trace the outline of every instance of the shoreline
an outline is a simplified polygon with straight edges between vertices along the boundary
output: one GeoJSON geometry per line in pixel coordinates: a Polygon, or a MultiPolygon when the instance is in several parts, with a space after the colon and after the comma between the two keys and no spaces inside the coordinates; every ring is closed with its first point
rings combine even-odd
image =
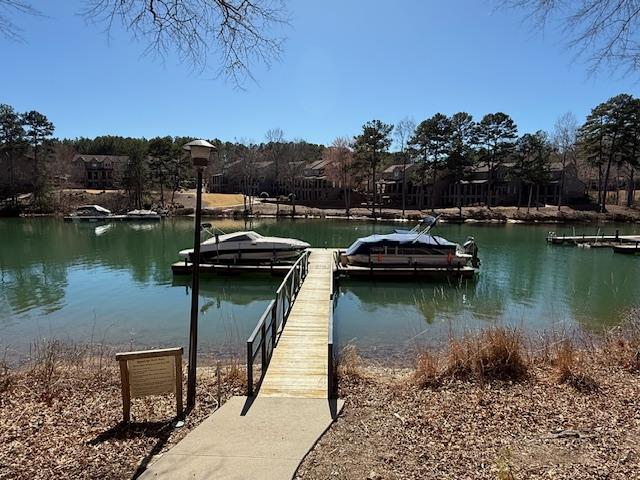
{"type": "MultiPolygon", "coordinates": [[[[385,215],[373,217],[369,215],[356,214],[347,216],[333,213],[318,213],[318,208],[309,208],[314,211],[310,213],[292,215],[288,213],[275,214],[258,212],[250,214],[245,214],[241,211],[230,212],[213,209],[203,209],[202,219],[225,219],[248,220],[261,219],[294,220],[333,220],[367,222],[409,223],[414,222],[426,215],[441,214],[438,222],[446,224],[543,225],[573,225],[628,224],[632,225],[640,223],[640,212],[636,209],[624,209],[623,213],[618,212],[602,214],[594,212],[585,212],[573,210],[568,207],[560,211],[558,215],[532,214],[520,214],[513,216],[505,216],[499,209],[515,209],[515,207],[495,207],[490,210],[486,208],[474,208],[469,212],[464,212],[462,217],[453,216],[442,210],[438,209],[433,212],[426,212],[402,216],[392,211],[385,215]]],[[[61,218],[65,215],[61,213],[24,213],[16,217],[3,217],[6,218],[61,218]]],[[[163,218],[194,217],[193,213],[189,211],[164,215],[163,218]]]]}
{"type": "MultiPolygon", "coordinates": [[[[457,207],[416,210],[408,207],[403,216],[401,208],[383,208],[372,217],[370,208],[361,206],[352,208],[347,216],[344,207],[316,207],[302,204],[294,206],[288,203],[277,204],[271,200],[255,199],[250,210],[245,211],[240,194],[205,194],[207,201],[203,203],[203,218],[219,218],[250,219],[266,218],[283,219],[327,219],[380,222],[414,222],[428,215],[439,214],[441,223],[516,224],[547,224],[551,225],[572,224],[640,223],[640,209],[617,205],[608,205],[607,213],[599,213],[584,205],[585,209],[578,209],[571,206],[562,206],[560,211],[557,206],[548,205],[530,208],[513,206],[498,206],[489,208],[485,206],[470,206],[462,208],[462,215],[457,207]]],[[[84,190],[59,191],[53,194],[49,212],[33,211],[29,212],[29,204],[24,199],[22,206],[26,211],[19,216],[28,217],[50,216],[55,217],[67,215],[83,204],[98,204],[116,213],[125,213],[129,208],[129,201],[124,192],[116,190],[96,192],[84,190]]],[[[175,203],[166,202],[162,207],[156,193],[151,191],[144,206],[156,211],[166,217],[194,216],[195,196],[192,191],[176,192],[175,203]]]]}
{"type": "MultiPolygon", "coordinates": [[[[548,335],[534,345],[523,338],[518,329],[494,327],[449,342],[438,350],[422,350],[411,367],[383,366],[360,358],[354,347],[343,350],[338,366],[338,393],[346,402],[343,412],[303,460],[294,478],[305,480],[318,480],[327,478],[385,480],[405,478],[439,479],[444,478],[601,478],[619,474],[631,479],[638,473],[640,424],[634,399],[640,395],[640,316],[636,309],[627,323],[600,336],[576,337],[575,331],[548,335]]],[[[198,367],[198,404],[179,429],[174,422],[175,406],[170,396],[136,400],[133,406],[134,423],[121,424],[119,373],[110,349],[103,346],[88,351],[54,342],[40,348],[30,364],[14,371],[0,367],[0,475],[16,478],[123,478],[140,473],[152,458],[165,452],[217,409],[215,367],[198,367]],[[52,455],[32,457],[32,451],[50,451],[52,455]]],[[[233,360],[222,363],[221,404],[233,395],[245,395],[245,373],[242,361],[233,360]]]]}

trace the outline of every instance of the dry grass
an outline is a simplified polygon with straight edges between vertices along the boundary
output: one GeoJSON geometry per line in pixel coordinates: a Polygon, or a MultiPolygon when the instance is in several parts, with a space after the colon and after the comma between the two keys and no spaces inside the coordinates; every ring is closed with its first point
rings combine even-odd
{"type": "Polygon", "coordinates": [[[431,388],[439,386],[441,381],[441,377],[439,369],[438,360],[437,356],[430,351],[424,351],[419,354],[417,358],[415,369],[413,376],[413,382],[421,388],[431,388]]]}
{"type": "Polygon", "coordinates": [[[518,381],[528,377],[529,363],[526,358],[523,337],[519,330],[502,327],[492,327],[473,335],[467,335],[461,338],[450,338],[444,350],[436,353],[429,351],[421,352],[418,356],[414,376],[414,382],[421,387],[435,387],[448,380],[470,380],[489,381],[493,380],[518,381]]]}
{"type": "MultiPolygon", "coordinates": [[[[462,478],[494,480],[537,479],[617,479],[640,478],[640,426],[635,399],[640,396],[640,374],[629,365],[636,352],[636,337],[630,334],[636,323],[604,338],[570,332],[549,334],[534,342],[526,341],[517,330],[496,328],[450,341],[441,350],[422,352],[413,369],[396,369],[372,366],[350,358],[348,363],[358,367],[340,369],[339,389],[347,404],[341,416],[302,463],[296,475],[303,480],[334,478],[360,480],[372,475],[386,480],[462,478]]],[[[348,355],[356,355],[352,346],[348,355]]]]}
{"type": "Polygon", "coordinates": [[[239,361],[221,364],[219,383],[216,368],[198,368],[196,407],[185,420],[185,427],[174,429],[175,401],[171,396],[160,396],[134,400],[132,406],[132,423],[126,424],[121,423],[122,413],[119,369],[110,349],[102,345],[71,345],[52,340],[41,340],[32,345],[30,363],[18,369],[0,368],[0,386],[6,385],[0,392],[0,478],[22,479],[43,478],[97,478],[106,479],[129,478],[143,469],[150,456],[158,454],[172,446],[231,396],[245,394],[245,378],[239,361]]]}
{"type": "Polygon", "coordinates": [[[356,345],[349,344],[344,347],[339,356],[337,363],[337,371],[339,376],[346,375],[352,377],[358,377],[361,373],[362,360],[358,353],[356,345]]]}
{"type": "Polygon", "coordinates": [[[605,345],[609,356],[617,361],[626,368],[632,371],[640,372],[640,307],[635,307],[630,310],[625,322],[607,333],[605,345]]]}

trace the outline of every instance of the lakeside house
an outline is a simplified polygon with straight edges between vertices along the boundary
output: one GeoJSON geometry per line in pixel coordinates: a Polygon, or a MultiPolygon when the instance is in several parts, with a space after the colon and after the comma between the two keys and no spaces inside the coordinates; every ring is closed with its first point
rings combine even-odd
{"type": "Polygon", "coordinates": [[[71,160],[70,177],[71,186],[78,188],[101,189],[108,189],[117,188],[121,186],[126,169],[129,160],[129,156],[107,155],[97,155],[75,154],[71,160]]]}
{"type": "Polygon", "coordinates": [[[218,165],[209,179],[209,188],[212,193],[232,193],[243,192],[247,194],[258,195],[265,193],[270,197],[295,195],[296,201],[326,204],[335,204],[342,201],[343,192],[328,178],[326,170],[328,163],[325,159],[311,162],[300,161],[292,162],[260,161],[238,160],[233,162],[218,165]]]}
{"type": "MultiPolygon", "coordinates": [[[[422,186],[415,178],[416,164],[404,166],[406,171],[403,181],[402,165],[391,165],[384,170],[381,190],[383,203],[394,206],[402,205],[402,191],[406,188],[406,206],[416,206],[420,204],[420,196],[423,196],[422,205],[426,207],[431,206],[432,194],[435,188],[435,207],[453,207],[458,205],[467,206],[486,205],[489,193],[489,168],[484,164],[470,170],[464,179],[457,179],[454,175],[446,174],[437,179],[435,185],[428,178],[422,186]]],[[[556,162],[549,165],[547,181],[533,190],[533,203],[557,204],[561,194],[563,203],[571,203],[583,201],[586,194],[586,185],[578,177],[576,166],[570,163],[563,167],[561,163],[556,162]]],[[[515,163],[506,163],[496,167],[493,173],[491,201],[492,205],[514,205],[527,203],[529,188],[514,171],[515,163]]]]}
{"type": "MultiPolygon", "coordinates": [[[[271,197],[294,194],[298,202],[324,206],[343,205],[344,191],[326,174],[330,166],[328,160],[290,162],[278,165],[275,161],[249,162],[241,160],[222,166],[218,166],[210,179],[210,188],[212,192],[227,193],[243,192],[255,195],[265,192],[271,197]]],[[[449,174],[440,175],[434,185],[428,174],[422,184],[417,177],[418,163],[410,162],[405,165],[393,164],[384,168],[377,183],[378,202],[387,207],[400,207],[402,203],[402,191],[406,192],[406,207],[411,208],[421,207],[429,208],[433,200],[434,207],[475,206],[487,204],[490,172],[486,165],[479,165],[467,172],[464,179],[458,179],[449,174]]],[[[532,203],[557,204],[561,194],[563,203],[581,202],[585,198],[586,184],[578,178],[576,165],[554,162],[549,165],[546,181],[533,189],[532,203]]],[[[515,163],[506,163],[496,167],[493,172],[491,201],[492,205],[508,205],[527,204],[530,185],[524,183],[514,171],[515,163]]],[[[371,188],[366,179],[354,189],[353,206],[357,205],[371,188]]]]}

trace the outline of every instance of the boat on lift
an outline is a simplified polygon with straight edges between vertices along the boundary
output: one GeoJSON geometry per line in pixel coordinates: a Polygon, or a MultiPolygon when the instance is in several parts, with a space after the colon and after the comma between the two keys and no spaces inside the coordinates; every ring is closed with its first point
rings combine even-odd
{"type": "Polygon", "coordinates": [[[475,268],[479,265],[477,246],[473,237],[468,237],[463,246],[439,236],[431,235],[430,231],[437,223],[437,217],[426,216],[424,220],[411,230],[399,229],[389,234],[376,234],[357,239],[341,256],[342,263],[357,266],[382,267],[463,268],[470,264],[475,268]]]}
{"type": "MultiPolygon", "coordinates": [[[[212,236],[201,243],[200,261],[204,263],[229,263],[233,264],[242,263],[258,264],[263,263],[275,263],[294,260],[298,258],[301,253],[311,246],[309,244],[298,239],[263,236],[254,231],[241,231],[230,233],[223,233],[214,232],[208,229],[209,225],[205,224],[204,230],[212,236]]],[[[179,254],[188,260],[192,260],[193,249],[180,250],[179,254]]]]}

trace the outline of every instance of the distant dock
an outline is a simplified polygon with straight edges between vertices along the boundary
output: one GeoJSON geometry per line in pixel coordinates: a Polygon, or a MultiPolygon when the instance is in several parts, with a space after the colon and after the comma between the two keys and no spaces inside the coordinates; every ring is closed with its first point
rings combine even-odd
{"type": "Polygon", "coordinates": [[[554,245],[565,245],[589,248],[611,248],[617,253],[625,253],[629,254],[640,253],[640,235],[621,235],[617,234],[611,235],[605,235],[605,233],[593,235],[578,235],[562,236],[553,234],[546,237],[547,243],[554,245]]]}
{"type": "Polygon", "coordinates": [[[106,215],[102,216],[64,216],[64,222],[93,222],[91,223],[106,222],[133,221],[135,222],[154,221],[160,221],[162,215],[147,215],[143,216],[125,215],[106,215]]]}

